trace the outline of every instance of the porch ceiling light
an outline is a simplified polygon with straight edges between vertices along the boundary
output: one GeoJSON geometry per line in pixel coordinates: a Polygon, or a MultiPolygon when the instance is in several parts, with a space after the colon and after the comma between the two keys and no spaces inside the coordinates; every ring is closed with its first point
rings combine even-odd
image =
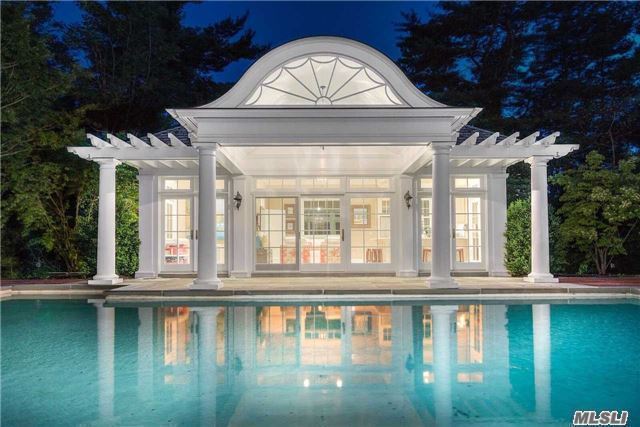
{"type": "Polygon", "coordinates": [[[236,195],[232,198],[235,202],[236,209],[239,210],[242,202],[242,197],[238,190],[236,195]]]}
{"type": "Polygon", "coordinates": [[[411,208],[411,202],[413,198],[413,197],[408,191],[404,194],[403,198],[408,209],[411,208]]]}

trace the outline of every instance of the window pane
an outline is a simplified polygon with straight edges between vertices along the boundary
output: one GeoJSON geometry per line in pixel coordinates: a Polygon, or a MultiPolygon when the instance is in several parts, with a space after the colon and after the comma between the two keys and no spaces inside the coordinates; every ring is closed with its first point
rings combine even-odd
{"type": "Polygon", "coordinates": [[[432,178],[421,178],[420,181],[420,188],[425,189],[431,189],[432,187],[432,178]]]}
{"type": "Polygon", "coordinates": [[[482,209],[481,197],[455,197],[455,228],[456,250],[456,261],[461,263],[474,262],[482,262],[482,209]]]}
{"type": "Polygon", "coordinates": [[[351,244],[352,263],[391,263],[390,238],[390,198],[368,197],[366,198],[352,198],[350,202],[351,244]]]}
{"type": "Polygon", "coordinates": [[[454,180],[454,184],[455,188],[467,188],[467,179],[465,178],[455,178],[454,180]]]}

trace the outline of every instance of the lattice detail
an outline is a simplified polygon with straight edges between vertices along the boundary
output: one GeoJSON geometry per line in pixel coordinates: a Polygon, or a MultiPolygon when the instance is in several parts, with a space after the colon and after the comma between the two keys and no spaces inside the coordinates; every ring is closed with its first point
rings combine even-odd
{"type": "Polygon", "coordinates": [[[335,56],[312,56],[294,60],[279,68],[269,75],[258,87],[245,103],[250,106],[272,106],[276,105],[305,106],[369,106],[374,105],[399,106],[404,104],[383,78],[370,68],[351,59],[335,56]]]}

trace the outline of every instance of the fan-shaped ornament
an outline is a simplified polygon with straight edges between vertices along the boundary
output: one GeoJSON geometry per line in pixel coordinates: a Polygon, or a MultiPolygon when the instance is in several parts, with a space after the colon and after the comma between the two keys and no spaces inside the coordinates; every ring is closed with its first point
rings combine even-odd
{"type": "Polygon", "coordinates": [[[337,56],[318,55],[293,60],[271,73],[258,87],[247,100],[246,105],[251,106],[373,106],[399,106],[403,104],[393,90],[380,75],[366,66],[351,59],[337,56]]]}

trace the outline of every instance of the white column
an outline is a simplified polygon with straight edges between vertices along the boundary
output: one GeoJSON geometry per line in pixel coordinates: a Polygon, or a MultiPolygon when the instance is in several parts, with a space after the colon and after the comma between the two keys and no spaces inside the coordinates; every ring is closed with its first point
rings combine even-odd
{"type": "Polygon", "coordinates": [[[352,330],[353,326],[352,322],[353,310],[354,306],[341,306],[341,324],[343,329],[341,339],[341,350],[342,354],[341,358],[342,366],[352,366],[352,356],[353,352],[352,347],[352,330]]]}
{"type": "Polygon", "coordinates": [[[457,288],[458,284],[451,278],[451,218],[449,164],[449,160],[451,148],[448,144],[432,144],[433,157],[432,166],[432,173],[433,189],[432,196],[433,212],[432,217],[433,221],[432,240],[432,256],[431,275],[427,281],[431,288],[457,288]]]}
{"type": "Polygon", "coordinates": [[[399,237],[394,239],[392,243],[396,249],[395,257],[396,271],[396,276],[401,277],[415,277],[418,275],[417,264],[417,259],[415,255],[417,233],[415,227],[415,214],[418,201],[414,187],[414,180],[412,176],[404,175],[397,177],[396,191],[393,202],[393,216],[396,220],[392,221],[392,226],[397,228],[392,235],[399,237]],[[410,207],[407,207],[404,197],[407,192],[413,197],[410,202],[410,207]]]}
{"type": "Polygon", "coordinates": [[[488,210],[487,214],[488,226],[487,235],[489,244],[488,251],[488,271],[490,276],[494,276],[505,277],[509,275],[504,264],[505,240],[504,234],[506,229],[507,197],[506,181],[509,174],[503,172],[488,174],[487,179],[488,210]]]}
{"type": "Polygon", "coordinates": [[[557,282],[559,281],[550,274],[549,251],[548,205],[547,184],[547,162],[551,159],[547,156],[534,156],[527,160],[531,167],[531,272],[525,279],[525,281],[536,283],[548,283],[557,282]]]}
{"type": "Polygon", "coordinates": [[[240,278],[246,278],[251,276],[253,256],[253,239],[255,235],[255,227],[253,215],[253,199],[251,195],[251,187],[252,179],[248,176],[238,176],[233,178],[233,197],[239,192],[242,198],[240,209],[236,208],[234,200],[232,201],[233,223],[233,249],[232,266],[230,270],[230,276],[240,278]]]}
{"type": "Polygon", "coordinates": [[[138,332],[138,393],[140,400],[147,401],[152,399],[153,395],[153,314],[154,308],[150,307],[138,307],[138,314],[139,319],[138,332]]]}
{"type": "Polygon", "coordinates": [[[158,241],[158,235],[156,230],[157,216],[154,214],[158,188],[157,187],[157,177],[153,175],[138,174],[139,190],[139,238],[140,242],[139,253],[139,267],[135,274],[135,278],[153,278],[157,277],[157,272],[155,264],[158,241]]]}
{"type": "Polygon", "coordinates": [[[551,369],[550,354],[551,350],[550,331],[550,305],[546,304],[534,304],[532,306],[533,324],[534,370],[535,392],[536,414],[539,420],[549,420],[551,415],[551,399],[550,395],[551,391],[551,369]]]}
{"type": "Polygon", "coordinates": [[[206,289],[213,290],[222,288],[222,282],[217,276],[216,231],[216,212],[216,144],[207,144],[198,146],[199,158],[199,189],[198,212],[198,266],[197,279],[190,285],[191,289],[206,289]]]}
{"type": "Polygon", "coordinates": [[[115,308],[111,307],[104,307],[104,300],[89,300],[89,302],[95,305],[97,313],[97,352],[98,374],[98,400],[100,421],[110,423],[112,423],[114,414],[114,395],[115,391],[114,372],[114,354],[115,332],[115,308]]]}
{"type": "Polygon", "coordinates": [[[457,306],[431,306],[431,310],[433,333],[434,387],[434,400],[436,424],[440,426],[452,425],[453,408],[452,397],[451,343],[452,345],[451,334],[452,315],[457,311],[457,306]]]}
{"type": "Polygon", "coordinates": [[[201,425],[212,426],[216,425],[217,397],[217,316],[220,310],[218,307],[200,307],[191,309],[196,312],[198,317],[198,360],[199,374],[198,379],[200,391],[200,417],[201,425]]]}
{"type": "Polygon", "coordinates": [[[98,236],[97,261],[97,272],[93,279],[87,282],[91,285],[110,285],[120,283],[123,281],[116,273],[116,166],[120,163],[117,159],[110,158],[96,160],[100,165],[99,188],[98,236]]]}

